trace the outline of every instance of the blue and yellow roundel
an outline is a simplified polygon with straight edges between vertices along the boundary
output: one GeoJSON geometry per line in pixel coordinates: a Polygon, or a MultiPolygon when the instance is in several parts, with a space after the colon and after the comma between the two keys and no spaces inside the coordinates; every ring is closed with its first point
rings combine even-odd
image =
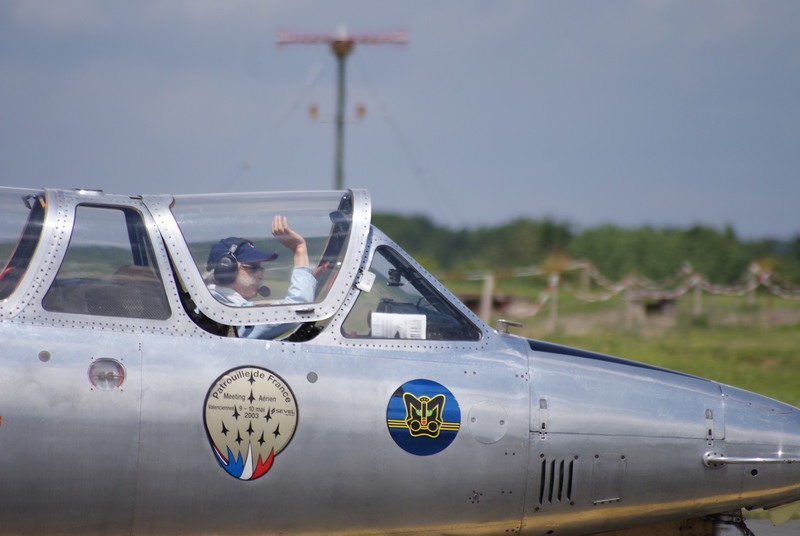
{"type": "Polygon", "coordinates": [[[425,456],[435,454],[445,449],[455,438],[459,430],[461,417],[459,405],[451,392],[439,383],[423,379],[417,379],[405,383],[396,390],[389,401],[387,409],[387,424],[391,437],[402,449],[414,455],[425,456]]]}

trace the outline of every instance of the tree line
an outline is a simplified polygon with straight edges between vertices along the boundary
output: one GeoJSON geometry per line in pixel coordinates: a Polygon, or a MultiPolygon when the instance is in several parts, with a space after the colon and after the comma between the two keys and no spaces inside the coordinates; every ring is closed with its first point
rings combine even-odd
{"type": "Polygon", "coordinates": [[[687,262],[715,283],[732,284],[746,273],[751,262],[756,262],[795,284],[800,283],[800,233],[786,241],[770,239],[746,240],[738,238],[730,225],[721,230],[712,227],[696,225],[686,228],[656,228],[649,226],[626,228],[613,225],[601,225],[578,230],[570,223],[546,218],[539,220],[520,218],[499,226],[454,230],[434,224],[427,216],[405,216],[393,214],[373,214],[372,222],[431,272],[451,271],[495,270],[548,264],[548,260],[555,258],[591,261],[603,275],[611,279],[619,279],[626,275],[635,273],[651,279],[662,279],[672,274],[687,262]]]}

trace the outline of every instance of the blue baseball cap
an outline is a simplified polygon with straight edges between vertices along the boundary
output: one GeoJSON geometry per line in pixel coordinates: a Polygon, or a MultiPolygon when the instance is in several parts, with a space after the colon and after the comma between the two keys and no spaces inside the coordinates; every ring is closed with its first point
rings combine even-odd
{"type": "Polygon", "coordinates": [[[219,258],[228,253],[232,254],[239,263],[254,263],[274,260],[279,255],[274,252],[264,252],[257,250],[251,241],[243,238],[235,237],[230,237],[221,240],[212,246],[207,262],[207,270],[212,271],[219,258]]]}

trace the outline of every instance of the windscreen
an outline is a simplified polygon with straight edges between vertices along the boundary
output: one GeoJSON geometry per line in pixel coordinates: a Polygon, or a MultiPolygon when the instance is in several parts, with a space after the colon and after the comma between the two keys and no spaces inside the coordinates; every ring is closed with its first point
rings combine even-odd
{"type": "Polygon", "coordinates": [[[388,247],[382,246],[376,250],[369,272],[375,277],[370,289],[362,291],[342,327],[342,334],[349,338],[410,339],[475,341],[481,339],[481,332],[435,289],[429,282],[395,251],[388,247]]]}
{"type": "Polygon", "coordinates": [[[5,299],[9,297],[27,270],[34,252],[39,241],[44,220],[46,202],[44,192],[39,190],[29,190],[9,188],[1,188],[0,193],[0,268],[0,299],[5,299]]]}
{"type": "Polygon", "coordinates": [[[175,196],[171,209],[196,265],[213,296],[223,304],[234,306],[264,306],[288,303],[314,303],[322,301],[336,276],[349,239],[352,219],[352,204],[347,192],[299,192],[295,193],[270,193],[175,196]]]}

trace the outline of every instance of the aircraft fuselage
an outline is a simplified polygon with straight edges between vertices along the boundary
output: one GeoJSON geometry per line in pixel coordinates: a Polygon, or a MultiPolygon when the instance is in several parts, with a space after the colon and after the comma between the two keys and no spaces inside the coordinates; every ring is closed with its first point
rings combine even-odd
{"type": "Polygon", "coordinates": [[[230,534],[476,534],[583,535],[724,514],[746,507],[776,507],[800,500],[800,459],[800,410],[762,396],[707,380],[626,360],[499,333],[484,324],[397,245],[369,224],[370,204],[366,191],[133,198],[81,191],[0,189],[0,208],[8,207],[0,296],[0,534],[167,534],[172,532],[230,534]],[[291,256],[282,252],[263,274],[272,296],[234,308],[209,292],[206,260],[213,243],[240,228],[260,249],[275,248],[265,218],[284,213],[307,240],[317,285],[313,303],[288,301],[291,256]],[[239,338],[229,326],[292,325],[288,338],[272,340],[239,338]]]}

